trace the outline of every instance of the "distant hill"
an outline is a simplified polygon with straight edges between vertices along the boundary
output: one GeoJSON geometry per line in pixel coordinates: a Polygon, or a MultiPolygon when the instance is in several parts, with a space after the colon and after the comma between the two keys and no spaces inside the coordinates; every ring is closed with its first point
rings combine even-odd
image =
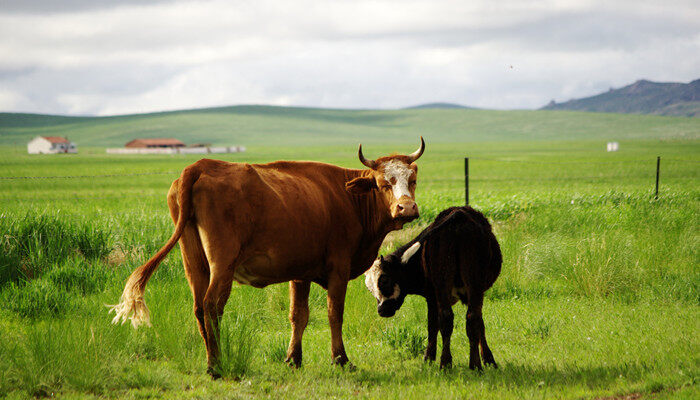
{"type": "Polygon", "coordinates": [[[617,89],[611,89],[607,92],[584,98],[571,100],[561,103],[551,102],[541,109],[546,110],[565,110],[580,111],[649,114],[700,117],[700,79],[687,83],[672,83],[653,82],[646,80],[640,80],[630,85],[617,89]]]}
{"type": "Polygon", "coordinates": [[[454,103],[438,102],[433,103],[429,103],[412,106],[403,109],[474,109],[473,107],[469,107],[454,103]]]}
{"type": "Polygon", "coordinates": [[[290,147],[344,145],[354,148],[361,142],[366,145],[393,144],[405,145],[410,149],[422,134],[428,143],[461,143],[548,140],[607,140],[613,137],[618,140],[630,139],[695,138],[700,137],[700,118],[675,118],[646,115],[614,114],[590,114],[566,111],[439,109],[367,110],[350,110],[248,105],[141,114],[100,117],[75,117],[12,113],[0,113],[0,144],[26,148],[26,143],[35,136],[66,136],[80,147],[121,147],[134,138],[176,138],[186,143],[211,143],[215,145],[243,145],[250,149],[274,146],[290,147]]]}

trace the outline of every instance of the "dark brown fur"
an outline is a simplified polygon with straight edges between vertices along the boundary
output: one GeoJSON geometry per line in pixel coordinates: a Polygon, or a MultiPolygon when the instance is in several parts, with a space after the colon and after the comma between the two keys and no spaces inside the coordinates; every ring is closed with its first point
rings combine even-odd
{"type": "Polygon", "coordinates": [[[376,284],[381,298],[377,298],[379,315],[390,317],[400,308],[407,294],[416,294],[425,297],[428,305],[428,342],[424,359],[428,361],[435,360],[438,329],[442,336],[443,344],[440,366],[445,367],[451,365],[450,341],[453,328],[453,316],[452,305],[458,300],[467,305],[466,329],[470,344],[470,358],[469,367],[481,369],[481,360],[496,367],[495,361],[486,341],[482,312],[484,292],[492,286],[500,273],[502,261],[500,247],[486,218],[479,212],[469,207],[452,207],[441,212],[433,223],[411,241],[386,257],[382,257],[375,266],[379,271],[370,270],[366,274],[376,274],[376,284]],[[406,263],[402,263],[402,255],[417,242],[421,242],[420,248],[406,263]],[[395,296],[396,284],[400,293],[395,296]]]}

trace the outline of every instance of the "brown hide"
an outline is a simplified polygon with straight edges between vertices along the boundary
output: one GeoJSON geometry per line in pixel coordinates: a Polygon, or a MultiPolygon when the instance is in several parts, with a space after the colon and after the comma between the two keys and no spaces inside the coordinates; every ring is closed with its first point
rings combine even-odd
{"type": "Polygon", "coordinates": [[[331,329],[333,362],[343,365],[348,361],[342,339],[343,308],[347,283],[364,272],[375,257],[386,234],[419,216],[414,199],[417,169],[413,162],[423,153],[424,145],[421,137],[421,148],[409,156],[399,155],[366,161],[359,150],[359,159],[372,168],[365,170],[348,169],[316,162],[279,161],[267,164],[246,164],[204,159],[185,168],[180,178],[174,181],[168,194],[168,205],[177,229],[164,247],[146,263],[135,270],[127,282],[119,304],[111,308],[116,312],[115,322],[131,319],[134,326],[150,321],[143,297],[146,283],[164,257],[179,240],[185,269],[194,299],[194,313],[207,349],[209,372],[218,377],[218,325],[234,281],[259,287],[290,280],[290,321],[293,329],[286,360],[297,366],[301,364],[301,337],[308,321],[308,298],[310,281],[328,289],[328,316],[331,329]]]}
{"type": "MultiPolygon", "coordinates": [[[[359,176],[366,176],[369,171],[351,170],[314,162],[277,162],[261,165],[240,164],[211,160],[202,160],[194,164],[201,172],[192,189],[192,207],[197,228],[206,258],[223,263],[222,267],[234,270],[234,280],[257,287],[293,280],[307,280],[316,282],[326,288],[330,272],[349,280],[363,273],[374,258],[383,239],[393,225],[385,199],[372,191],[358,196],[345,191],[345,183],[359,176]]],[[[170,188],[169,199],[176,199],[179,183],[177,179],[170,188]]]]}

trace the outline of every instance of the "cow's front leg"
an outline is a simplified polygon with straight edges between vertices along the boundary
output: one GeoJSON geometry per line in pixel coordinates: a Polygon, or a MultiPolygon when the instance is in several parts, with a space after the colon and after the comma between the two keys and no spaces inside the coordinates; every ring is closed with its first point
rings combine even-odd
{"type": "Polygon", "coordinates": [[[302,363],[302,339],[303,333],[307,325],[309,317],[308,299],[310,287],[310,281],[290,281],[289,291],[290,301],[290,305],[289,318],[292,330],[291,337],[287,353],[286,362],[295,367],[300,367],[302,363]]]}
{"type": "Polygon", "coordinates": [[[436,357],[437,336],[439,328],[438,319],[438,311],[436,302],[434,296],[426,295],[428,320],[428,336],[427,345],[424,357],[424,361],[434,361],[436,357]]]}
{"type": "Polygon", "coordinates": [[[343,366],[348,362],[348,358],[346,354],[342,338],[342,329],[344,308],[344,304],[348,280],[337,275],[331,272],[331,278],[329,276],[327,302],[328,312],[328,316],[331,332],[331,343],[333,363],[343,366]]]}

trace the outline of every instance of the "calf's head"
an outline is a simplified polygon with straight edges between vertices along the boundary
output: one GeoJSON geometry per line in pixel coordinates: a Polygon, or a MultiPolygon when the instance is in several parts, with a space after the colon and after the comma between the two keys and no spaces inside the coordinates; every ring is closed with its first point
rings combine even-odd
{"type": "Polygon", "coordinates": [[[396,229],[400,229],[404,224],[418,218],[419,214],[417,205],[415,201],[415,190],[417,179],[417,167],[414,162],[423,154],[425,147],[424,141],[421,136],[421,145],[414,153],[407,155],[397,155],[382,157],[375,160],[369,160],[364,157],[362,151],[362,145],[359,146],[358,156],[361,162],[370,169],[368,174],[354,179],[346,183],[346,189],[352,193],[361,194],[376,190],[387,205],[392,218],[396,223],[396,229]]]}
{"type": "Polygon", "coordinates": [[[417,242],[410,247],[400,256],[394,254],[376,259],[372,266],[365,274],[365,284],[367,288],[377,301],[377,310],[379,315],[383,317],[392,317],[402,305],[407,294],[408,294],[404,287],[407,276],[405,272],[405,265],[408,261],[420,248],[420,242],[417,242]]]}

